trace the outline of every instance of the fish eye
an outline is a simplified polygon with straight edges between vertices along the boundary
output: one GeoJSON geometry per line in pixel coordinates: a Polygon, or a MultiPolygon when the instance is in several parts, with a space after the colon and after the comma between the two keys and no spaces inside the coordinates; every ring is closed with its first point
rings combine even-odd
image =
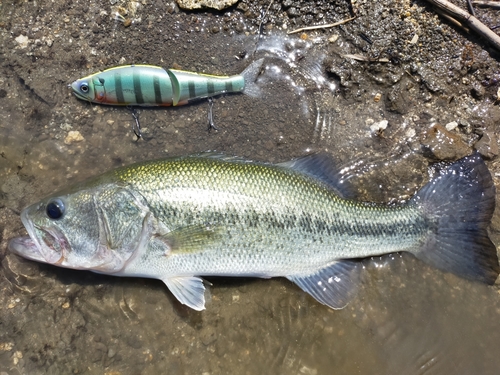
{"type": "Polygon", "coordinates": [[[84,82],[82,83],[81,83],[80,87],[80,91],[84,93],[88,93],[89,91],[89,87],[88,83],[84,82]]]}
{"type": "Polygon", "coordinates": [[[55,220],[59,219],[64,215],[65,209],[64,203],[59,199],[54,199],[47,204],[46,209],[47,216],[51,219],[55,220]]]}

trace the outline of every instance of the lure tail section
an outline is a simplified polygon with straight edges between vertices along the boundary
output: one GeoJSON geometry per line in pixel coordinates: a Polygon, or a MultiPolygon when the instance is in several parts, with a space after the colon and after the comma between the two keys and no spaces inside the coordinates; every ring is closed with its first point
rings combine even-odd
{"type": "Polygon", "coordinates": [[[244,86],[243,93],[246,95],[254,98],[260,96],[260,89],[256,83],[256,81],[261,71],[264,60],[263,58],[255,61],[246,68],[241,74],[243,78],[244,82],[244,86]]]}
{"type": "Polygon", "coordinates": [[[500,270],[496,248],[489,238],[487,231],[495,206],[495,188],[490,174],[484,162],[478,153],[460,160],[446,168],[440,170],[436,176],[413,197],[411,203],[418,205],[428,219],[431,228],[431,232],[422,247],[413,254],[418,258],[440,269],[469,279],[481,281],[492,285],[497,278],[500,270]]]}

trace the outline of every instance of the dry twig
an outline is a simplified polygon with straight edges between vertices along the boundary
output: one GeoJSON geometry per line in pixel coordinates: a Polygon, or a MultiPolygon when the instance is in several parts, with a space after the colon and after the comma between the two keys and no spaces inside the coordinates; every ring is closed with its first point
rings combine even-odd
{"type": "Polygon", "coordinates": [[[300,32],[305,31],[319,29],[329,28],[341,25],[346,23],[355,19],[357,17],[353,17],[348,19],[347,19],[331,24],[327,24],[310,26],[297,29],[287,32],[287,34],[291,34],[300,32]]]}
{"type": "Polygon", "coordinates": [[[389,59],[385,58],[371,58],[363,55],[355,54],[341,54],[342,57],[347,58],[351,58],[358,61],[375,62],[382,62],[386,63],[390,61],[389,59]]]}
{"type": "Polygon", "coordinates": [[[457,19],[462,22],[469,27],[474,30],[480,35],[489,41],[496,49],[500,51],[500,37],[494,32],[475,17],[468,13],[464,10],[446,0],[426,0],[430,3],[440,9],[450,14],[452,17],[457,19]]]}
{"type": "Polygon", "coordinates": [[[478,0],[476,1],[472,1],[472,4],[475,5],[482,7],[489,7],[493,8],[500,9],[500,2],[498,1],[484,1],[478,0]]]}

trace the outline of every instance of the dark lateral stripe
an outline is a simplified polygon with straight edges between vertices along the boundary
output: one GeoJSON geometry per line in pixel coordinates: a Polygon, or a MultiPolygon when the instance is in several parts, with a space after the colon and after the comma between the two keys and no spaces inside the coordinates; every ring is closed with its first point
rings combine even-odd
{"type": "Polygon", "coordinates": [[[141,88],[140,74],[134,72],[133,75],[134,95],[135,93],[136,103],[139,104],[143,104],[144,102],[143,96],[141,88]]]}
{"type": "Polygon", "coordinates": [[[121,73],[117,72],[114,76],[115,84],[115,88],[117,103],[123,103],[125,102],[123,92],[122,82],[122,78],[121,73]]]}
{"type": "Polygon", "coordinates": [[[209,79],[207,81],[207,91],[208,95],[212,95],[216,92],[215,91],[213,80],[209,79]]]}
{"type": "Polygon", "coordinates": [[[225,88],[226,92],[233,92],[233,86],[232,81],[227,81],[225,84],[225,88]]]}
{"type": "Polygon", "coordinates": [[[153,83],[155,95],[155,100],[156,104],[162,104],[162,97],[161,93],[159,77],[155,75],[153,78],[153,83]]]}
{"type": "Polygon", "coordinates": [[[188,82],[189,98],[191,99],[196,97],[196,93],[195,82],[191,80],[189,81],[188,82]]]}

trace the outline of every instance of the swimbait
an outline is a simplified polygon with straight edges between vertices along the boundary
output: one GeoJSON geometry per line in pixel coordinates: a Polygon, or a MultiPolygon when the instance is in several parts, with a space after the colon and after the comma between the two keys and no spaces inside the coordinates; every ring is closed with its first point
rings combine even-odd
{"type": "Polygon", "coordinates": [[[259,59],[247,67],[241,74],[232,76],[215,76],[173,69],[165,69],[160,67],[147,65],[130,65],[111,68],[74,81],[71,85],[74,94],[80,99],[100,104],[134,106],[176,106],[186,104],[192,100],[215,96],[225,93],[236,93],[241,92],[250,96],[258,96],[259,90],[255,82],[259,74],[264,59],[259,59]]]}
{"type": "Polygon", "coordinates": [[[325,155],[317,154],[282,164],[272,165],[219,156],[192,156],[145,162],[114,170],[47,198],[22,210],[21,218],[30,236],[12,239],[9,244],[10,251],[26,258],[63,267],[89,270],[110,275],[143,277],[161,279],[180,302],[196,310],[205,309],[203,276],[286,277],[320,302],[335,309],[343,308],[354,295],[363,268],[358,259],[405,250],[428,264],[463,277],[492,284],[498,276],[499,267],[496,249],[488,237],[487,230],[495,205],[495,189],[490,173],[478,154],[466,157],[443,169],[406,204],[397,206],[366,203],[345,198],[349,193],[339,173],[325,155]]]}

